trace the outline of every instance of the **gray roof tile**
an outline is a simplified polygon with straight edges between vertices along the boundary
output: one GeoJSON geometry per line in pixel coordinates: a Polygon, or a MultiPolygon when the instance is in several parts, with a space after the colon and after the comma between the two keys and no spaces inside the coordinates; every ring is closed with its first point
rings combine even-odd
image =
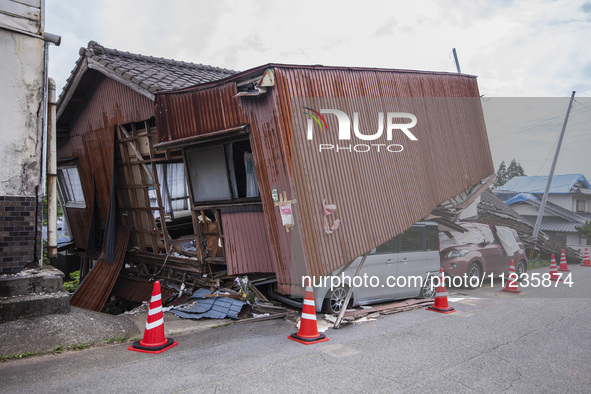
{"type": "Polygon", "coordinates": [[[165,90],[179,89],[228,77],[237,73],[237,71],[216,67],[137,54],[104,47],[94,41],[90,41],[87,48],[80,48],[80,58],[65,86],[64,91],[70,88],[71,83],[81,61],[85,57],[94,61],[107,69],[112,71],[126,79],[131,83],[141,87],[153,93],[165,90]]]}
{"type": "Polygon", "coordinates": [[[87,49],[83,49],[86,56],[95,60],[130,80],[135,76],[149,86],[149,90],[154,92],[165,90],[178,89],[227,77],[233,75],[236,71],[200,64],[196,64],[169,59],[159,58],[106,48],[91,40],[87,49]]]}

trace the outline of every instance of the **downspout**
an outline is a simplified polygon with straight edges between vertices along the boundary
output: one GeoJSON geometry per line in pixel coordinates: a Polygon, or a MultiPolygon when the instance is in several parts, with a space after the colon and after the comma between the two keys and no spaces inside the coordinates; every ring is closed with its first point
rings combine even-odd
{"type": "Polygon", "coordinates": [[[56,147],[56,85],[53,78],[49,78],[48,81],[49,96],[48,100],[47,145],[47,213],[47,222],[48,236],[47,253],[49,258],[53,258],[57,257],[57,170],[56,147]]]}
{"type": "MultiPolygon", "coordinates": [[[[39,197],[47,195],[48,190],[45,190],[46,175],[50,175],[49,162],[50,148],[48,145],[49,133],[49,129],[53,128],[53,159],[55,162],[56,142],[55,140],[56,136],[55,128],[56,116],[56,90],[55,81],[48,76],[49,66],[49,45],[53,44],[57,46],[61,45],[61,36],[42,31],[41,36],[44,42],[43,99],[43,103],[42,140],[42,166],[40,180],[40,185],[37,186],[36,197],[37,204],[41,203],[41,207],[37,207],[36,211],[35,226],[35,250],[34,255],[35,259],[38,263],[39,267],[43,267],[43,252],[39,257],[38,252],[43,250],[41,235],[38,226],[39,219],[37,216],[40,210],[43,218],[43,207],[39,197]],[[50,84],[53,84],[53,98],[48,98],[51,88],[50,84]],[[53,115],[49,115],[50,111],[53,111],[53,115]]],[[[55,218],[53,228],[50,224],[49,219],[50,204],[48,195],[48,257],[53,257],[49,249],[49,245],[55,245],[53,258],[57,255],[57,216],[55,218]],[[51,242],[49,233],[54,229],[54,242],[51,242]]],[[[54,198],[54,203],[53,214],[57,215],[57,205],[55,204],[56,198],[54,198]]],[[[51,173],[57,175],[56,165],[51,173]]]]}
{"type": "Polygon", "coordinates": [[[41,153],[42,154],[41,163],[41,171],[38,185],[36,187],[35,198],[36,196],[35,223],[34,252],[34,259],[37,263],[39,267],[43,267],[43,242],[39,226],[39,220],[43,226],[43,204],[42,200],[45,195],[45,180],[47,156],[46,152],[47,142],[47,133],[48,93],[48,66],[49,42],[44,40],[43,51],[44,62],[43,65],[43,105],[42,128],[41,153]],[[41,215],[41,219],[39,218],[39,214],[41,215]],[[39,255],[39,251],[41,251],[41,255],[39,255]]]}

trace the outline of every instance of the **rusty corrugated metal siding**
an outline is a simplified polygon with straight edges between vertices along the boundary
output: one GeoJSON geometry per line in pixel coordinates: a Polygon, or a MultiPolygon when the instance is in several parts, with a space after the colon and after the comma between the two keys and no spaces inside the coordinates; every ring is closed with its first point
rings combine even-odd
{"type": "Polygon", "coordinates": [[[70,304],[78,307],[96,311],[101,311],[108,299],[125,259],[130,233],[129,229],[118,229],[116,232],[116,253],[114,262],[106,263],[104,255],[97,263],[80,285],[70,300],[70,304]]]}
{"type": "Polygon", "coordinates": [[[250,273],[257,273],[274,272],[275,268],[275,254],[271,247],[268,234],[265,216],[260,206],[247,206],[243,207],[235,207],[223,208],[221,211],[221,219],[224,232],[226,261],[228,274],[230,275],[250,273]]]}
{"type": "Polygon", "coordinates": [[[70,130],[69,138],[58,147],[58,160],[65,159],[77,159],[79,173],[83,189],[86,204],[86,208],[66,208],[72,234],[77,248],[86,249],[88,236],[88,227],[94,199],[93,178],[95,179],[101,210],[105,224],[108,216],[111,191],[111,180],[113,172],[114,134],[115,125],[144,120],[154,116],[154,106],[153,102],[129,88],[96,72],[96,78],[88,94],[86,104],[82,104],[69,126],[70,130]]]}
{"type": "MultiPolygon", "coordinates": [[[[267,94],[257,97],[230,98],[237,91],[232,79],[215,85],[156,95],[160,141],[173,140],[249,123],[251,140],[263,208],[266,216],[270,240],[276,255],[275,270],[281,290],[288,291],[290,283],[299,283],[297,276],[302,273],[325,275],[403,231],[428,214],[439,204],[471,187],[494,172],[475,78],[468,75],[406,71],[272,65],[277,83],[267,94]],[[411,143],[400,133],[394,135],[392,142],[404,145],[404,152],[387,155],[370,154],[344,155],[319,155],[306,138],[306,118],[301,108],[304,104],[318,108],[340,108],[347,113],[359,112],[361,130],[376,130],[376,112],[409,112],[415,114],[419,121],[413,131],[420,140],[411,143]],[[296,228],[290,234],[284,230],[278,210],[270,196],[273,187],[299,201],[294,206],[296,228]],[[324,234],[322,204],[324,199],[338,207],[333,217],[341,220],[341,227],[332,234],[324,234]]],[[[332,133],[315,133],[313,143],[335,143],[336,118],[327,115],[328,127],[332,133]]],[[[383,135],[379,143],[386,142],[383,135]]]]}
{"type": "MultiPolygon", "coordinates": [[[[299,228],[309,273],[324,275],[401,232],[433,210],[437,205],[474,185],[494,171],[491,158],[475,79],[469,76],[432,74],[392,73],[376,71],[316,70],[278,69],[276,76],[284,110],[296,115],[296,110],[313,101],[294,98],[309,97],[320,98],[317,102],[319,108],[341,108],[348,113],[359,112],[361,130],[376,130],[375,115],[399,104],[399,111],[414,113],[420,121],[413,131],[420,140],[412,143],[399,134],[393,137],[393,142],[404,145],[404,152],[399,154],[319,154],[305,138],[306,120],[304,116],[293,116],[293,125],[284,125],[292,130],[292,175],[299,214],[299,228]],[[341,227],[332,235],[323,234],[322,199],[337,205],[336,215],[342,222],[341,227]],[[445,100],[437,97],[452,97],[445,100]],[[280,89],[284,83],[288,88],[280,89]]],[[[316,133],[314,143],[336,143],[334,134],[316,133]]],[[[339,129],[335,119],[327,116],[329,130],[339,129]]],[[[383,136],[377,143],[388,143],[383,136]]]]}

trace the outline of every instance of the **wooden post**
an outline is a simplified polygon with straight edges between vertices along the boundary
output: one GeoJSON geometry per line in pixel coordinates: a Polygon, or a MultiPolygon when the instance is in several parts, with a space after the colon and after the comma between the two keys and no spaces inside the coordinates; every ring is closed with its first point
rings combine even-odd
{"type": "MultiPolygon", "coordinates": [[[[343,317],[350,299],[353,290],[353,286],[351,286],[348,290],[345,300],[338,315],[334,325],[333,328],[337,330],[340,326],[343,317]]],[[[358,277],[362,267],[369,253],[369,252],[365,254],[364,254],[362,259],[356,271],[355,276],[356,277],[358,277]]],[[[354,284],[354,279],[352,281],[354,284]]]]}

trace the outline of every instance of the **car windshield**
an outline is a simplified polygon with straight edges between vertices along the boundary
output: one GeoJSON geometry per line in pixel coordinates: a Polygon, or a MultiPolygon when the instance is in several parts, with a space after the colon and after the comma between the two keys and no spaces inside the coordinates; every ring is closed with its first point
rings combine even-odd
{"type": "Polygon", "coordinates": [[[456,245],[474,244],[485,243],[490,243],[494,242],[494,236],[489,226],[487,225],[475,223],[467,223],[461,225],[469,231],[464,233],[453,231],[444,232],[440,233],[441,249],[456,245]]]}

